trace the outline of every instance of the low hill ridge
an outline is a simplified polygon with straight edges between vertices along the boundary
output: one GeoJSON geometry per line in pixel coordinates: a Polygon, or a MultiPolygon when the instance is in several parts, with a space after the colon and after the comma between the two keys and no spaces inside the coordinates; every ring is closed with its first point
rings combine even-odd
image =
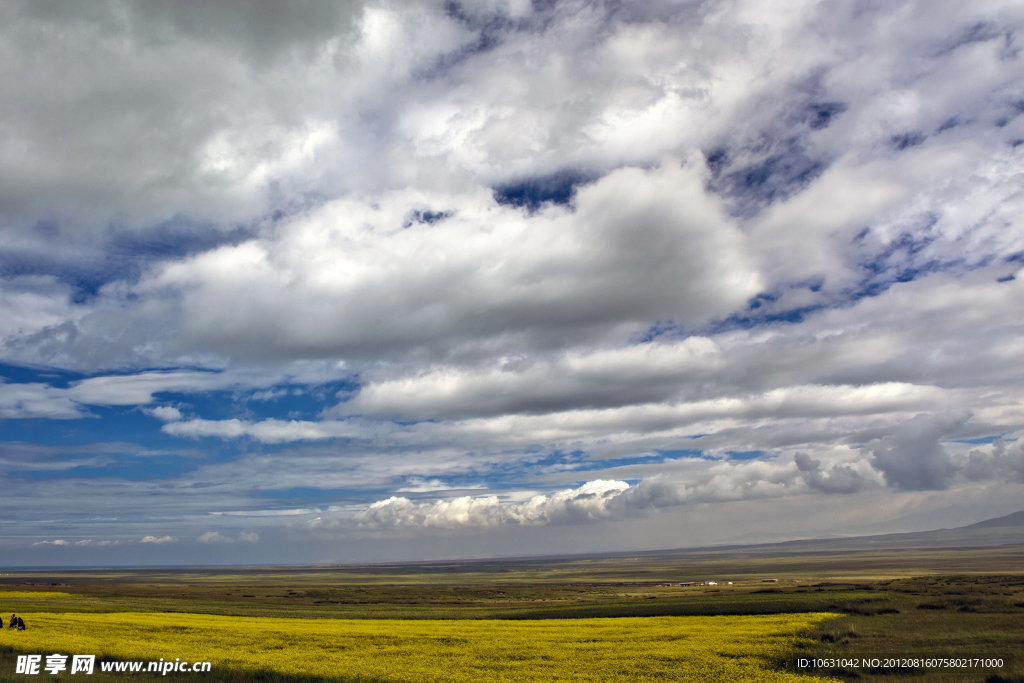
{"type": "Polygon", "coordinates": [[[1001,517],[987,520],[960,528],[967,529],[993,528],[1000,527],[1005,527],[1024,526],[1024,510],[1001,517]]]}

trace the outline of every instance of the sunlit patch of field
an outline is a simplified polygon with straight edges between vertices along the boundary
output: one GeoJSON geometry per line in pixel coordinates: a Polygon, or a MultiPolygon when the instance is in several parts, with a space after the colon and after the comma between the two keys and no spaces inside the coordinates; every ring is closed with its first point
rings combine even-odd
{"type": "Polygon", "coordinates": [[[22,652],[109,655],[128,660],[187,659],[213,662],[214,671],[224,668],[381,681],[626,681],[799,681],[807,678],[773,669],[773,663],[793,649],[798,633],[836,614],[816,613],[744,616],[616,618],[515,621],[280,619],[151,613],[34,613],[25,617],[30,629],[23,632],[0,631],[0,643],[22,652]]]}

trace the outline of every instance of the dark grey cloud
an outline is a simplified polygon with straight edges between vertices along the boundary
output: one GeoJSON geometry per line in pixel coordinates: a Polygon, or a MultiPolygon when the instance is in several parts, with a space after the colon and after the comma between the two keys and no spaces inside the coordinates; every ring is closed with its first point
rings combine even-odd
{"type": "Polygon", "coordinates": [[[904,490],[943,490],[952,486],[959,469],[958,464],[940,441],[960,428],[969,418],[969,414],[948,415],[920,415],[902,425],[892,434],[869,444],[872,455],[871,464],[882,472],[888,485],[904,490]]]}
{"type": "MultiPolygon", "coordinates": [[[[357,2],[332,2],[328,0],[303,0],[285,5],[269,0],[219,0],[215,2],[192,0],[168,4],[153,0],[140,0],[109,8],[116,11],[127,9],[133,26],[151,40],[167,39],[182,36],[194,36],[206,42],[234,44],[243,49],[246,56],[259,66],[281,56],[281,52],[292,51],[300,54],[316,50],[324,41],[351,30],[353,21],[358,19],[362,4],[357,2]]],[[[58,16],[66,16],[64,6],[58,16]]]]}
{"type": "Polygon", "coordinates": [[[1024,483],[1024,445],[1019,441],[1009,445],[1001,440],[996,440],[989,452],[976,449],[969,453],[965,470],[965,474],[968,479],[985,481],[995,479],[1001,479],[1018,483],[1024,483]]]}
{"type": "Polygon", "coordinates": [[[810,457],[805,453],[799,452],[794,455],[794,460],[811,488],[826,493],[840,493],[845,494],[854,493],[862,489],[866,482],[859,472],[847,465],[834,465],[825,472],[821,468],[821,461],[810,457]]]}

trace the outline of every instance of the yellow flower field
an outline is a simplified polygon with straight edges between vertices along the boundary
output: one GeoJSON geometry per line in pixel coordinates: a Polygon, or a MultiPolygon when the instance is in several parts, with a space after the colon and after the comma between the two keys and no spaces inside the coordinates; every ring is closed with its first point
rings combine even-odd
{"type": "Polygon", "coordinates": [[[804,677],[770,670],[767,659],[792,647],[796,632],[833,615],[823,613],[758,616],[664,617],[518,621],[500,620],[384,620],[282,619],[141,612],[137,613],[34,613],[24,615],[29,628],[25,632],[0,631],[0,643],[24,652],[43,654],[109,654],[132,660],[180,659],[213,661],[213,668],[268,669],[285,673],[310,674],[387,681],[465,681],[474,683],[544,681],[747,681],[772,682],[808,680],[804,677]]]}

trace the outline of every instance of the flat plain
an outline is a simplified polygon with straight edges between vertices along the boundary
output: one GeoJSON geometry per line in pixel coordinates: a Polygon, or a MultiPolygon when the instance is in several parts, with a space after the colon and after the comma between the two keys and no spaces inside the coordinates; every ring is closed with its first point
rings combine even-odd
{"type": "MultiPolygon", "coordinates": [[[[914,539],[892,537],[612,555],[305,567],[5,570],[0,577],[0,610],[23,615],[30,629],[22,634],[3,629],[0,681],[28,679],[13,673],[18,652],[36,652],[45,633],[107,638],[111,646],[94,653],[112,658],[141,657],[115,645],[133,620],[148,619],[168,633],[203,635],[211,644],[224,637],[223,667],[209,674],[172,674],[176,680],[233,681],[454,680],[492,665],[491,680],[737,680],[737,671],[694,666],[695,642],[728,643],[714,656],[745,663],[754,680],[814,674],[840,680],[1024,683],[1024,546],[1012,531],[986,532],[946,543],[923,534],[914,539]],[[303,665],[285,651],[329,633],[348,638],[349,648],[335,648],[337,661],[347,652],[344,669],[303,665]],[[843,661],[902,659],[1002,659],[1000,667],[848,666],[843,661]],[[246,660],[237,657],[237,627],[244,622],[255,633],[309,634],[279,641],[250,639],[257,652],[278,650],[279,659],[246,660]],[[373,648],[403,639],[407,659],[373,648]],[[799,659],[829,660],[830,665],[811,670],[797,666],[799,659]],[[360,666],[354,643],[370,643],[360,666]],[[532,650],[537,657],[517,660],[513,653],[532,650]],[[746,648],[755,641],[771,643],[756,652],[746,648]],[[681,637],[704,629],[704,640],[681,637]],[[570,663],[600,661],[598,669],[570,663]],[[556,659],[569,673],[556,675],[556,659]],[[608,652],[622,661],[609,665],[608,652]],[[679,664],[689,655],[690,669],[679,664]]],[[[148,680],[152,674],[107,674],[110,680],[148,680]]]]}

